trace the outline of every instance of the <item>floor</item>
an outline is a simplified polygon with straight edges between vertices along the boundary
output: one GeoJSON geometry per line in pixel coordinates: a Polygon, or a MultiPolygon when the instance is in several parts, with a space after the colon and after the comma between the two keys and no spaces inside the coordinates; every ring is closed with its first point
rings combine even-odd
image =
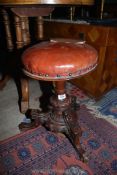
{"type": "MultiPolygon", "coordinates": [[[[3,90],[0,90],[0,140],[2,140],[10,137],[11,136],[15,135],[18,133],[20,133],[18,126],[25,118],[25,115],[20,112],[18,104],[18,94],[17,89],[15,83],[13,79],[10,79],[7,83],[3,90]]],[[[29,90],[30,94],[29,105],[30,108],[36,108],[36,109],[40,107],[39,100],[39,98],[42,94],[39,83],[39,81],[31,79],[29,79],[29,90]]],[[[99,110],[95,110],[97,109],[96,104],[93,106],[91,102],[88,97],[82,94],[82,95],[84,96],[80,98],[80,96],[81,94],[76,94],[79,95],[80,103],[87,103],[88,105],[88,101],[89,99],[90,106],[93,113],[94,116],[94,114],[100,118],[105,118],[107,121],[107,117],[108,117],[108,121],[116,125],[117,123],[116,117],[114,120],[111,115],[107,116],[106,114],[100,115],[99,110]],[[94,111],[93,109],[94,107],[94,111]],[[116,120],[116,122],[114,121],[116,120]]],[[[116,100],[114,100],[115,94],[112,98],[113,98],[113,104],[111,99],[111,102],[112,104],[110,104],[110,100],[109,101],[110,108],[108,110],[108,106],[107,104],[107,109],[109,112],[112,105],[112,108],[114,103],[116,108],[116,100]]],[[[102,101],[105,105],[107,102],[108,105],[107,100],[105,104],[104,99],[103,97],[102,101]]],[[[67,86],[68,90],[70,90],[71,86],[67,86]]],[[[113,115],[116,116],[116,110],[115,113],[113,111],[113,115]]],[[[111,97],[113,93],[116,93],[116,91],[111,93],[111,97]]],[[[49,89],[46,89],[46,93],[48,90],[49,89]]],[[[111,98],[105,98],[108,99],[109,99],[111,98]]],[[[102,105],[104,104],[102,103],[101,103],[102,105]]],[[[98,105],[100,106],[99,103],[98,105]]],[[[89,106],[88,108],[90,109],[89,106]]],[[[94,105],[94,102],[93,103],[94,105]]],[[[104,109],[105,111],[105,108],[104,109]]]]}
{"type": "MultiPolygon", "coordinates": [[[[0,91],[0,140],[2,140],[14,135],[20,132],[18,128],[19,123],[24,120],[25,116],[24,114],[20,113],[18,103],[18,96],[17,89],[15,83],[13,79],[10,79],[4,89],[0,91]]],[[[41,92],[38,81],[30,79],[29,82],[30,93],[30,97],[29,104],[31,108],[38,108],[39,106],[39,98],[41,94],[41,92]]]]}

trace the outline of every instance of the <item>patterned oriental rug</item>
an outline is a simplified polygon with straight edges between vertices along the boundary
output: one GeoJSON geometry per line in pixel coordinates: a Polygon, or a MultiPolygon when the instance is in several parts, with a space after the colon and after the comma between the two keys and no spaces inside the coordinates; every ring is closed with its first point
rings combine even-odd
{"type": "Polygon", "coordinates": [[[117,109],[117,89],[114,89],[108,93],[98,102],[86,96],[83,92],[73,85],[67,83],[67,90],[69,94],[77,96],[77,103],[80,103],[79,117],[79,121],[83,132],[81,139],[81,144],[84,149],[87,160],[86,164],[80,161],[78,155],[73,147],[67,138],[61,134],[55,134],[46,130],[43,126],[37,128],[15,136],[8,139],[0,142],[0,175],[63,175],[117,175],[117,109]]]}
{"type": "Polygon", "coordinates": [[[86,107],[87,106],[83,105],[80,110],[79,113],[80,125],[83,131],[83,134],[81,140],[82,146],[86,152],[86,154],[88,158],[88,164],[91,169],[92,170],[94,175],[113,175],[117,174],[117,130],[116,126],[113,125],[105,120],[106,119],[98,118],[94,117],[86,107]]]}
{"type": "Polygon", "coordinates": [[[71,144],[66,137],[61,134],[55,134],[46,130],[45,128],[41,127],[25,132],[8,139],[4,141],[0,142],[0,175],[60,175],[117,175],[117,131],[116,127],[108,122],[104,119],[99,118],[95,118],[86,107],[85,105],[81,105],[79,112],[79,119],[81,127],[82,127],[83,133],[81,140],[82,147],[85,149],[87,158],[87,163],[82,163],[79,158],[75,150],[71,144]]]}
{"type": "Polygon", "coordinates": [[[106,120],[111,123],[117,127],[117,88],[115,88],[110,91],[104,95],[103,95],[101,99],[97,101],[95,101],[95,99],[89,97],[81,90],[77,87],[72,84],[68,83],[67,84],[66,89],[67,87],[67,92],[72,95],[77,97],[77,103],[81,104],[79,105],[84,104],[89,110],[90,108],[90,113],[94,114],[92,115],[98,118],[102,118],[106,120]]]}

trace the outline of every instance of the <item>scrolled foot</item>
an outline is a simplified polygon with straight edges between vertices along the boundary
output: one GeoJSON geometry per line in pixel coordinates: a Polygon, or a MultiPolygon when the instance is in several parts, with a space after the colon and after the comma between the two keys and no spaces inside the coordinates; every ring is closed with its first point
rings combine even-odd
{"type": "MultiPolygon", "coordinates": [[[[19,124],[19,130],[23,132],[35,128],[35,127],[38,127],[35,125],[35,122],[31,122],[31,123],[25,123],[25,122],[22,122],[19,124]]],[[[39,125],[38,126],[39,126],[39,125]]]]}
{"type": "Polygon", "coordinates": [[[19,124],[19,127],[20,131],[26,131],[33,128],[40,126],[38,125],[43,125],[47,122],[45,121],[48,121],[48,118],[50,114],[50,112],[44,113],[37,109],[28,109],[26,113],[25,114],[27,119],[30,119],[30,123],[23,122],[19,124]]]}
{"type": "Polygon", "coordinates": [[[82,131],[80,126],[79,125],[78,121],[78,117],[75,112],[75,111],[73,112],[72,110],[72,113],[65,111],[63,114],[63,116],[65,123],[67,127],[67,135],[70,140],[72,143],[77,152],[80,159],[81,160],[84,162],[84,154],[85,152],[82,148],[80,142],[80,138],[82,134],[82,131]]]}

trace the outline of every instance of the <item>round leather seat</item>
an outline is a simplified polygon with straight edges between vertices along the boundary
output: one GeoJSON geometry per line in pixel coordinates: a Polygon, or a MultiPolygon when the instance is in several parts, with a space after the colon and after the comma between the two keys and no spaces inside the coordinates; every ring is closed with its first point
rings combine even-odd
{"type": "Polygon", "coordinates": [[[97,52],[94,48],[87,44],[78,42],[77,40],[53,40],[45,42],[44,42],[37,44],[32,47],[31,47],[24,52],[22,56],[23,69],[25,73],[26,74],[31,77],[36,79],[43,80],[48,80],[46,81],[53,80],[53,81],[71,79],[80,76],[89,72],[95,68],[97,64],[97,52]]]}

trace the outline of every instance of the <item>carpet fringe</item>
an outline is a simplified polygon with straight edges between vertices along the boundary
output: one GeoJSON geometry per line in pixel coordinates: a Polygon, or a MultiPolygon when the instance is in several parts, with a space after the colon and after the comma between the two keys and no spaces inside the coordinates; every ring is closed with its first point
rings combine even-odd
{"type": "Polygon", "coordinates": [[[93,104],[95,103],[91,102],[87,102],[89,103],[85,104],[88,109],[89,109],[91,114],[95,117],[97,118],[101,118],[106,120],[112,124],[117,127],[117,119],[115,119],[113,115],[110,115],[106,116],[108,115],[104,115],[98,110],[102,108],[93,104]]]}

